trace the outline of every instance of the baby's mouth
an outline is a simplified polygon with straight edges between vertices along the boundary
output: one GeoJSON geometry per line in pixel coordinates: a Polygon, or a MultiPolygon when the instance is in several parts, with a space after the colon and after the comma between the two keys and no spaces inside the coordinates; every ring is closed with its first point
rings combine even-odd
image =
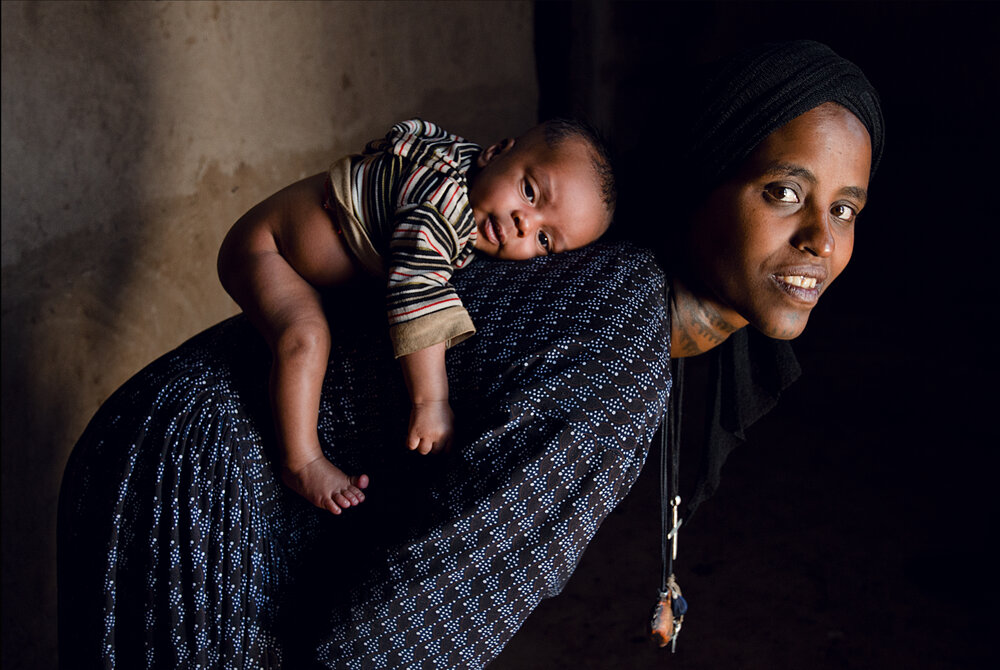
{"type": "Polygon", "coordinates": [[[492,214],[488,216],[484,226],[484,233],[490,242],[498,246],[501,246],[503,242],[503,234],[502,229],[492,214]]]}

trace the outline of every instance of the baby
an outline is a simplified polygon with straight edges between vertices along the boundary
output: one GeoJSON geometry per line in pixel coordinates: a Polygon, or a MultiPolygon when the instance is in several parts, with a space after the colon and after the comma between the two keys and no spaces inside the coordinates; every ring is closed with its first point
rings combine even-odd
{"type": "Polygon", "coordinates": [[[330,350],[330,332],[319,294],[365,273],[386,276],[390,333],[395,355],[400,360],[412,405],[406,445],[424,455],[450,448],[454,420],[449,401],[444,349],[474,334],[473,323],[449,282],[453,272],[473,261],[475,251],[504,259],[521,260],[583,247],[599,238],[609,226],[615,203],[615,184],[606,147],[592,129],[578,122],[559,119],[536,126],[519,137],[505,139],[484,150],[423,120],[411,120],[395,125],[384,139],[370,142],[363,154],[341,158],[328,171],[287,187],[250,210],[230,229],[219,254],[219,272],[223,285],[265,337],[273,353],[271,392],[284,483],[315,505],[336,514],[363,501],[368,476],[349,476],[324,458],[317,429],[320,394],[330,350]]]}

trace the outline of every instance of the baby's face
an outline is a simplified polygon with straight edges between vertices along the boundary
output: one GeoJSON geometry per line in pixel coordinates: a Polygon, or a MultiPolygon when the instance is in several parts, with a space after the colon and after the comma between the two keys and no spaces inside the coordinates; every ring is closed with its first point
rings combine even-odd
{"type": "Polygon", "coordinates": [[[469,194],[478,234],[475,244],[477,250],[503,259],[518,260],[579,248],[596,240],[608,227],[608,214],[601,197],[589,146],[584,140],[574,137],[565,138],[553,148],[546,143],[542,130],[535,128],[516,140],[507,139],[486,149],[477,161],[479,171],[472,177],[469,194]]]}

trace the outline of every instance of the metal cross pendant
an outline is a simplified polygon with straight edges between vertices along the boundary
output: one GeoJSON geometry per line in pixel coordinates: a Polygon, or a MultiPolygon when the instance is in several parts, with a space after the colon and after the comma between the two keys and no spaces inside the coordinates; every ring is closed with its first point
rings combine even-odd
{"type": "Polygon", "coordinates": [[[681,501],[680,496],[675,496],[671,502],[672,514],[672,528],[666,537],[672,540],[672,545],[671,552],[672,560],[676,560],[677,556],[678,538],[680,528],[684,520],[678,518],[679,505],[681,501]]]}

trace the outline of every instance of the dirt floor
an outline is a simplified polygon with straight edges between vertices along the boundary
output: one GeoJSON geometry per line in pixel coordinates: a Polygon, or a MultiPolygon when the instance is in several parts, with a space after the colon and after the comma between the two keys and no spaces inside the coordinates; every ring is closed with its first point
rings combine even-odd
{"type": "Polygon", "coordinates": [[[653,647],[645,635],[659,580],[658,470],[647,465],[633,491],[603,525],[561,596],[543,602],[490,670],[649,668],[707,669],[712,668],[879,668],[932,669],[1000,667],[992,636],[997,618],[988,607],[996,588],[986,542],[994,527],[986,482],[995,461],[996,433],[987,429],[987,397],[973,383],[980,372],[933,360],[915,349],[876,357],[879,334],[868,327],[865,339],[857,322],[830,314],[798,348],[805,375],[787,392],[778,409],[753,429],[750,442],[736,450],[725,467],[719,493],[702,506],[681,535],[676,573],[690,607],[675,653],[653,647]]]}

